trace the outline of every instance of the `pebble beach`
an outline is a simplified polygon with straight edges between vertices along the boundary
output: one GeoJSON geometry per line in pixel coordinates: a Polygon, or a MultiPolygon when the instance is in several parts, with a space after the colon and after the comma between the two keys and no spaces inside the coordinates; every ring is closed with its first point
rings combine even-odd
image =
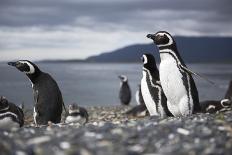
{"type": "Polygon", "coordinates": [[[110,106],[108,107],[102,106],[96,107],[87,107],[89,115],[89,122],[84,125],[50,124],[47,126],[37,127],[33,126],[32,111],[30,110],[25,111],[25,126],[19,129],[5,130],[0,130],[0,137],[2,140],[0,141],[1,155],[9,154],[24,155],[28,154],[35,155],[51,154],[64,155],[119,155],[135,155],[144,154],[148,155],[155,154],[188,154],[192,155],[203,154],[231,154],[232,150],[232,112],[228,111],[215,114],[197,114],[187,117],[174,117],[162,119],[155,117],[130,117],[125,115],[125,112],[132,107],[120,106],[110,106]]]}

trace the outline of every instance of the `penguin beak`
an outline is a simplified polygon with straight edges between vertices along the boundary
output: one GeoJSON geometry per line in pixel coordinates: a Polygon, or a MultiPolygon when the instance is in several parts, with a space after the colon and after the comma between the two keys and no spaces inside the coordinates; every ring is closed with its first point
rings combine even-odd
{"type": "Polygon", "coordinates": [[[146,37],[150,39],[155,39],[155,35],[153,34],[147,34],[147,36],[146,37]]]}
{"type": "Polygon", "coordinates": [[[122,82],[123,78],[122,76],[118,76],[118,77],[122,82]]]}
{"type": "Polygon", "coordinates": [[[8,62],[7,64],[11,66],[16,66],[16,62],[8,62]]]}

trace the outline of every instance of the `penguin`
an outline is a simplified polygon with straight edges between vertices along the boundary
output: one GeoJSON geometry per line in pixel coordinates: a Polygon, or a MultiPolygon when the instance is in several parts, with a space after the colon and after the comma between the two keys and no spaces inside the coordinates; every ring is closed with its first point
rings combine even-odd
{"type": "Polygon", "coordinates": [[[139,87],[138,90],[137,90],[135,95],[136,101],[138,105],[127,111],[126,113],[128,116],[132,116],[136,117],[145,116],[148,114],[148,111],[144,102],[141,90],[141,84],[139,84],[138,87],[139,87]]]}
{"type": "Polygon", "coordinates": [[[118,76],[121,81],[120,84],[119,98],[122,105],[129,105],[129,104],[131,100],[131,91],[128,83],[128,79],[127,76],[123,75],[119,75],[121,76],[118,76]]]}
{"type": "Polygon", "coordinates": [[[89,117],[88,113],[86,109],[77,105],[78,104],[72,103],[74,104],[69,105],[68,110],[68,114],[65,120],[65,123],[69,123],[68,124],[72,123],[76,124],[77,123],[82,124],[86,124],[88,121],[88,117],[89,117]]]}
{"type": "Polygon", "coordinates": [[[33,115],[34,121],[36,126],[41,125],[47,125],[48,121],[50,121],[53,123],[60,123],[61,119],[62,109],[63,111],[62,106],[65,108],[61,92],[55,80],[47,73],[43,72],[39,69],[37,65],[36,65],[30,61],[26,60],[18,60],[20,61],[12,62],[8,62],[8,65],[16,67],[19,71],[24,72],[31,82],[32,85],[35,104],[34,105],[34,111],[33,115]]]}
{"type": "Polygon", "coordinates": [[[14,104],[8,101],[5,97],[1,96],[0,99],[0,129],[9,129],[22,127],[24,124],[24,114],[21,108],[20,108],[14,104]]]}
{"type": "Polygon", "coordinates": [[[226,93],[224,98],[227,99],[231,100],[232,102],[232,79],[229,84],[229,86],[226,93]]]}
{"type": "Polygon", "coordinates": [[[169,116],[173,116],[172,115],[168,109],[167,104],[167,100],[165,95],[163,92],[159,77],[159,72],[156,66],[155,58],[150,54],[143,54],[142,58],[143,64],[143,76],[141,82],[141,90],[144,101],[147,108],[151,116],[159,116],[162,118],[169,116]]]}
{"type": "Polygon", "coordinates": [[[196,74],[188,69],[181,57],[179,53],[174,39],[168,32],[164,31],[160,31],[155,34],[148,34],[147,37],[153,40],[156,45],[158,46],[161,60],[159,69],[160,73],[160,79],[161,83],[164,93],[167,98],[167,103],[169,111],[175,116],[188,116],[201,111],[201,108],[199,102],[198,91],[193,78],[192,79],[192,74],[196,74]]]}
{"type": "Polygon", "coordinates": [[[227,111],[231,109],[232,107],[232,101],[228,99],[224,99],[220,101],[208,100],[210,101],[204,101],[199,104],[201,104],[201,108],[203,113],[214,113],[222,111],[227,111]]]}
{"type": "Polygon", "coordinates": [[[232,79],[229,84],[229,86],[226,92],[224,99],[220,100],[221,101],[211,100],[200,102],[201,108],[203,113],[214,113],[222,111],[226,111],[231,110],[232,106],[232,79]]]}

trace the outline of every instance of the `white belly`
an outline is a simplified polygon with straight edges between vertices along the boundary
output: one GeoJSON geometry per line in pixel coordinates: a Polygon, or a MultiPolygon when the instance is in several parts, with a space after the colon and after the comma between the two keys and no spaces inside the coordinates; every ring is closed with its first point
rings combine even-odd
{"type": "Polygon", "coordinates": [[[146,80],[147,76],[147,74],[144,70],[143,73],[143,77],[141,81],[141,90],[144,101],[146,106],[148,110],[150,115],[152,116],[155,115],[159,115],[156,109],[156,105],[152,98],[150,94],[146,80]]]}
{"type": "Polygon", "coordinates": [[[19,128],[19,124],[15,122],[9,117],[6,117],[0,120],[0,129],[6,129],[19,128]]]}
{"type": "Polygon", "coordinates": [[[140,105],[139,95],[139,91],[140,90],[136,91],[135,97],[136,99],[137,104],[140,105]]]}
{"type": "Polygon", "coordinates": [[[80,116],[68,116],[65,121],[65,123],[75,123],[84,124],[86,122],[85,118],[83,118],[80,116]]]}
{"type": "MultiPolygon", "coordinates": [[[[166,96],[168,101],[174,106],[176,106],[177,109],[175,109],[178,114],[179,109],[178,107],[180,102],[183,97],[185,98],[187,96],[187,92],[182,80],[182,75],[179,70],[174,59],[170,59],[166,60],[162,60],[160,64],[160,79],[163,90],[166,96]]],[[[172,111],[171,108],[170,111],[172,111]]]]}

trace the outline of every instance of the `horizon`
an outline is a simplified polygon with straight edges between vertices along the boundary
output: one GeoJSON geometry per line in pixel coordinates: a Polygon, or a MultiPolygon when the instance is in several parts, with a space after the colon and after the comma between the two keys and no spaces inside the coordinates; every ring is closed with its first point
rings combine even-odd
{"type": "MultiPolygon", "coordinates": [[[[103,54],[109,53],[126,48],[131,46],[140,45],[146,45],[153,44],[153,42],[151,41],[148,43],[136,43],[128,45],[122,46],[124,47],[119,47],[110,51],[104,51],[98,54],[87,56],[89,57],[83,58],[56,58],[58,59],[50,58],[49,60],[49,58],[33,60],[35,62],[70,62],[74,61],[78,62],[82,62],[87,63],[85,62],[94,63],[103,63],[105,62],[92,62],[87,60],[88,58],[102,55],[103,54]]],[[[211,38],[218,39],[232,39],[232,36],[183,36],[177,35],[172,37],[177,38],[192,38],[190,39],[198,38],[202,38],[213,39],[211,38]]],[[[0,63],[4,63],[10,61],[8,60],[1,60],[0,58],[0,63]]],[[[11,61],[23,60],[27,60],[25,59],[11,59],[11,61]]],[[[132,61],[134,62],[124,62],[126,63],[136,63],[140,61],[132,61]]],[[[116,62],[112,62],[112,63],[116,63],[123,62],[125,61],[120,61],[116,62]]],[[[202,63],[200,62],[190,62],[193,63],[202,63]]],[[[205,62],[208,63],[213,63],[211,62],[205,62]]],[[[106,63],[110,63],[111,62],[106,62],[106,63]]],[[[217,63],[219,62],[214,62],[217,63]]],[[[225,63],[227,63],[226,61],[225,63]]]]}
{"type": "Polygon", "coordinates": [[[175,36],[192,37],[232,37],[232,21],[231,17],[232,9],[232,2],[227,0],[217,1],[218,0],[195,1],[175,0],[171,1],[165,0],[145,0],[142,2],[138,0],[129,0],[125,1],[119,0],[114,0],[110,2],[105,0],[87,1],[80,0],[78,1],[69,0],[65,1],[47,0],[36,1],[22,0],[15,1],[9,0],[0,2],[1,11],[0,18],[0,52],[1,54],[0,61],[23,59],[27,59],[35,61],[41,60],[72,59],[86,59],[87,57],[111,51],[135,44],[140,44],[151,43],[151,41],[145,38],[147,33],[154,33],[160,30],[166,30],[175,36]]]}

